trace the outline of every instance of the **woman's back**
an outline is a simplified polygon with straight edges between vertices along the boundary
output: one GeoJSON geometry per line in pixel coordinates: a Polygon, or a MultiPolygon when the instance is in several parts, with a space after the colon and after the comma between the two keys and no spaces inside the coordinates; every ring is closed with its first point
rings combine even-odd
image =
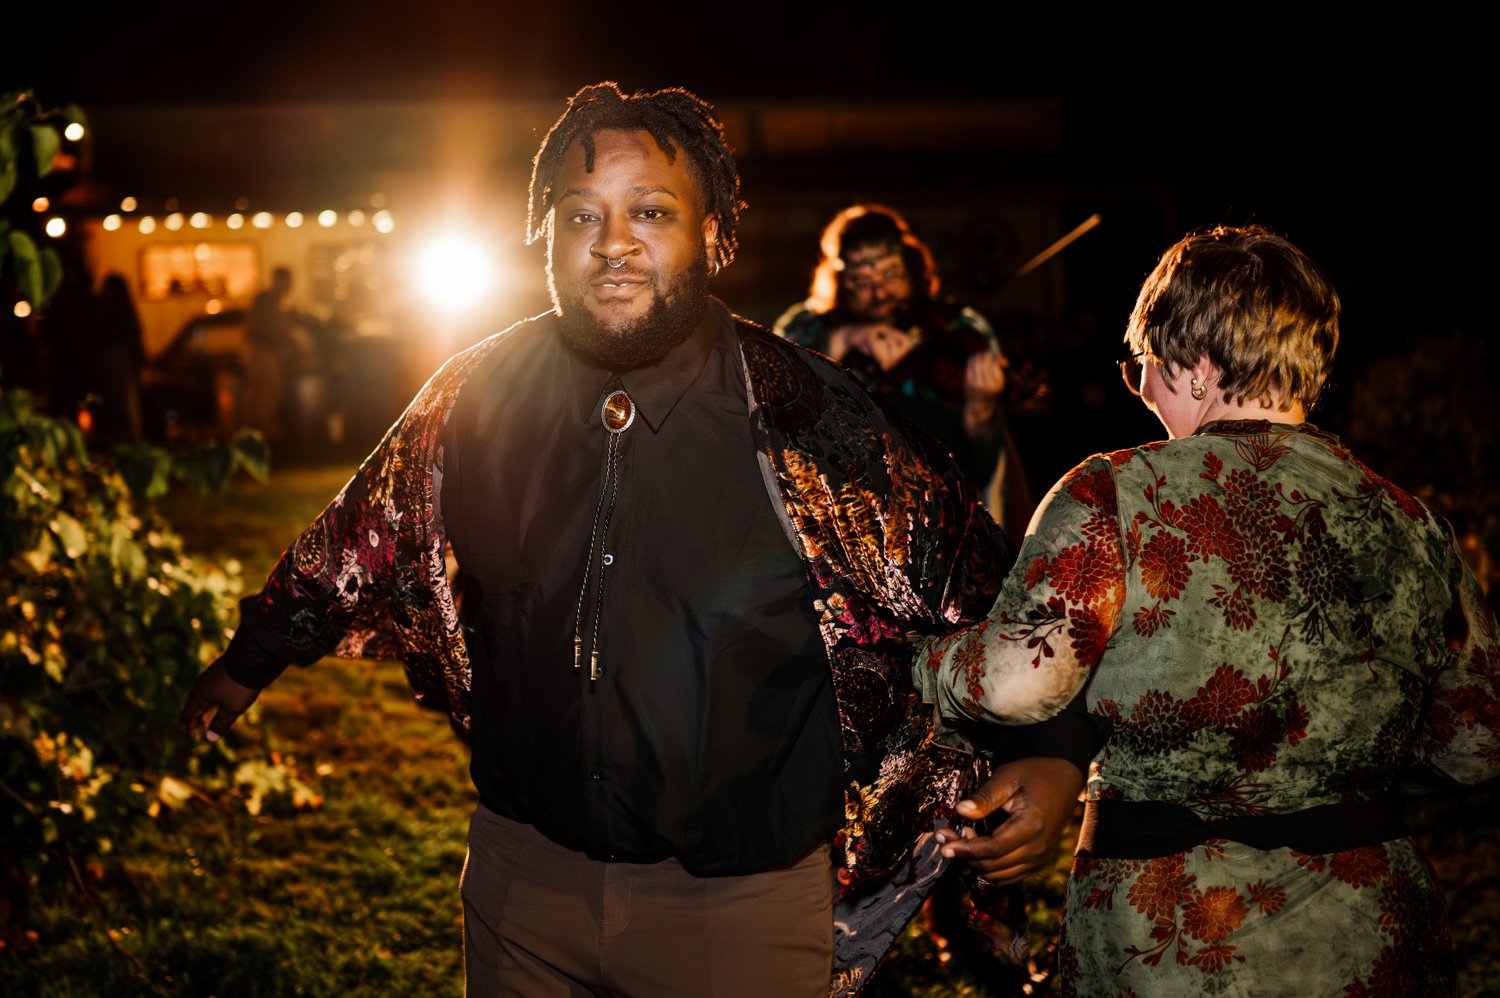
{"type": "Polygon", "coordinates": [[[1423,691],[1455,657],[1445,632],[1463,572],[1446,525],[1411,496],[1373,474],[1326,435],[1269,424],[1219,424],[1203,433],[1110,456],[1123,538],[1126,584],[1118,625],[1088,691],[1089,709],[1114,721],[1114,735],[1101,757],[1090,795],[1177,801],[1213,817],[1280,811],[1384,794],[1413,762],[1454,766],[1453,777],[1468,783],[1489,771],[1460,735],[1449,760],[1440,739],[1419,737],[1423,691]]]}
{"type": "MultiPolygon", "coordinates": [[[[1465,575],[1447,527],[1408,494],[1375,476],[1330,438],[1309,428],[1262,424],[1217,424],[1196,435],[1092,460],[1064,488],[1094,510],[1076,527],[1084,545],[1120,544],[1124,580],[1115,624],[1086,693],[1088,708],[1115,725],[1089,781],[1089,799],[1179,805],[1207,819],[1243,818],[1384,799],[1405,775],[1472,782],[1494,774],[1497,736],[1493,680],[1471,671],[1494,659],[1495,634],[1473,636],[1491,649],[1475,658],[1459,601],[1465,575]]],[[[1408,839],[1327,852],[1262,849],[1221,838],[1147,859],[1079,858],[1074,869],[1063,958],[1076,993],[1225,994],[1441,993],[1452,988],[1443,906],[1427,866],[1408,839]]],[[[1050,558],[1048,576],[1060,583],[1065,551],[1050,558]]],[[[1366,812],[1332,811],[1332,822],[1360,822],[1366,812]]],[[[1488,611],[1470,606],[1473,620],[1492,623],[1488,611]]]]}

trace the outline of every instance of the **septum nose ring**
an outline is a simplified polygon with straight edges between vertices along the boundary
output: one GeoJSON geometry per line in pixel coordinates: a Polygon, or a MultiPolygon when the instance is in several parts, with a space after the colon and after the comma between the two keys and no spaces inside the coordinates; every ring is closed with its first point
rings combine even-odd
{"type": "Polygon", "coordinates": [[[623,257],[607,257],[606,262],[608,267],[613,270],[617,270],[623,267],[624,263],[623,257]]]}

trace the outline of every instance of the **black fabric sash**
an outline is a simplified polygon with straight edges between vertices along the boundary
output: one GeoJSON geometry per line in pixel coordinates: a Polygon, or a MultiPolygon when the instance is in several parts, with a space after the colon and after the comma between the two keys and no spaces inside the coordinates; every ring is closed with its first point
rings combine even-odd
{"type": "Polygon", "coordinates": [[[1226,839],[1264,850],[1286,847],[1307,854],[1331,853],[1406,837],[1407,829],[1396,799],[1388,797],[1355,803],[1324,805],[1288,813],[1207,821],[1185,806],[1144,801],[1099,800],[1086,802],[1077,855],[1092,858],[1140,859],[1157,858],[1188,850],[1211,839],[1226,839]]]}

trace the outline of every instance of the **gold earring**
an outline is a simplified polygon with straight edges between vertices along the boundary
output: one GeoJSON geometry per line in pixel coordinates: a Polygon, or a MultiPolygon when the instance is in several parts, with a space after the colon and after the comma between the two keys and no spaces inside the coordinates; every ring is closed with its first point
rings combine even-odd
{"type": "Polygon", "coordinates": [[[1200,384],[1199,380],[1195,378],[1191,382],[1190,393],[1193,399],[1202,401],[1206,396],[1208,389],[1207,384],[1200,384]]]}

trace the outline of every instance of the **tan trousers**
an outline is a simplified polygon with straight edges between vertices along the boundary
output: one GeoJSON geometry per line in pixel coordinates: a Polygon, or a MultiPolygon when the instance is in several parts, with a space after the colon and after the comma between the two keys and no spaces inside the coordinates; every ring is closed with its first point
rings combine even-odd
{"type": "Polygon", "coordinates": [[[481,805],[472,820],[461,891],[464,903],[466,996],[558,996],[681,996],[814,998],[828,993],[832,953],[832,882],[828,847],[820,847],[791,867],[747,876],[694,877],[674,861],[651,864],[603,863],[556,845],[530,826],[506,819],[481,805]]]}

